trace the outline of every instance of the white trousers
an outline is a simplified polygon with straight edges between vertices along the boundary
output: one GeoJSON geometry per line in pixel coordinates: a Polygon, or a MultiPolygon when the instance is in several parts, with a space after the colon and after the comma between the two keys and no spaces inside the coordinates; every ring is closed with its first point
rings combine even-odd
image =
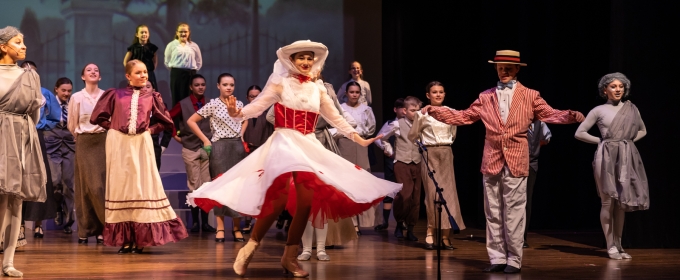
{"type": "Polygon", "coordinates": [[[483,180],[485,200],[485,213],[487,225],[486,232],[486,245],[491,264],[507,264],[521,269],[521,263],[523,251],[523,237],[525,229],[525,218],[527,177],[513,177],[508,167],[506,165],[498,174],[492,175],[484,175],[483,180]]]}

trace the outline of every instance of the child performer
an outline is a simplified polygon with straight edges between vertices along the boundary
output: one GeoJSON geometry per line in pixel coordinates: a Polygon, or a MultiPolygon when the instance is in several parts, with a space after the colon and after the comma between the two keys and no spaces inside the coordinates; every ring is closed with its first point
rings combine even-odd
{"type": "Polygon", "coordinates": [[[148,81],[150,81],[154,89],[158,89],[158,88],[154,71],[157,66],[157,53],[158,47],[150,42],[150,37],[149,28],[144,24],[137,26],[135,36],[132,45],[127,48],[127,52],[124,59],[124,66],[126,66],[128,61],[135,59],[142,61],[146,65],[148,73],[148,81]]]}
{"type": "Polygon", "coordinates": [[[143,89],[147,80],[147,68],[140,60],[130,60],[126,66],[126,76],[130,84],[127,88],[110,89],[105,92],[93,110],[90,122],[108,129],[106,144],[107,167],[106,180],[106,222],[104,232],[104,244],[108,246],[122,246],[117,253],[142,253],[144,246],[156,246],[178,241],[188,236],[182,221],[178,219],[165,194],[155,160],[151,135],[172,126],[172,121],[158,92],[150,93],[143,89]],[[155,126],[148,126],[152,114],[158,122],[155,126]]]}
{"type": "MultiPolygon", "coordinates": [[[[465,229],[460,210],[456,186],[453,162],[454,160],[451,148],[456,136],[456,126],[450,125],[440,122],[428,115],[416,112],[412,127],[408,135],[409,140],[413,141],[417,140],[427,147],[426,157],[431,169],[436,171],[435,178],[443,190],[442,194],[459,229],[465,229]]],[[[442,231],[435,234],[436,224],[440,218],[435,206],[434,201],[439,199],[434,183],[429,177],[426,163],[421,163],[421,174],[425,189],[425,204],[428,220],[427,235],[425,241],[427,249],[434,249],[435,240],[442,239],[443,249],[454,250],[449,238],[450,228],[456,229],[455,225],[451,225],[447,218],[441,218],[441,227],[442,231]]],[[[430,101],[430,106],[442,106],[446,94],[443,85],[436,80],[428,84],[426,88],[426,96],[430,101]]]]}
{"type": "MultiPolygon", "coordinates": [[[[396,118],[392,120],[388,120],[381,128],[378,134],[383,135],[387,134],[392,128],[393,123],[404,117],[405,117],[404,98],[398,98],[394,104],[393,110],[396,115],[396,118]]],[[[389,227],[389,220],[390,214],[396,194],[387,195],[383,201],[383,223],[378,225],[374,228],[376,231],[385,230],[389,227]]],[[[394,155],[388,156],[390,155],[385,154],[384,159],[384,178],[389,181],[396,182],[396,178],[394,172],[394,155]]],[[[394,135],[388,138],[387,137],[387,142],[393,147],[395,144],[396,137],[394,135]]],[[[384,151],[384,146],[382,145],[383,141],[377,141],[373,143],[384,151]]]]}

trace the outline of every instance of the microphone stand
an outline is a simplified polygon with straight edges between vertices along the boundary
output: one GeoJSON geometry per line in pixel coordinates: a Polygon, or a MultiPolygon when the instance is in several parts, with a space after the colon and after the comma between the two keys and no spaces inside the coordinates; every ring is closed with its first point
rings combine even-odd
{"type": "MultiPolygon", "coordinates": [[[[447,205],[447,203],[442,194],[443,189],[439,187],[438,183],[433,175],[437,172],[430,168],[428,158],[426,155],[428,153],[427,149],[420,141],[416,140],[416,142],[424,164],[426,165],[427,171],[429,178],[433,181],[437,194],[435,198],[434,202],[437,208],[438,217],[435,221],[435,229],[436,231],[435,236],[437,239],[436,247],[437,245],[437,279],[440,280],[441,278],[441,248],[443,244],[441,235],[441,231],[442,207],[445,209],[448,216],[448,219],[453,229],[457,229],[458,227],[447,205]]],[[[453,245],[451,241],[451,245],[453,245]]]]}

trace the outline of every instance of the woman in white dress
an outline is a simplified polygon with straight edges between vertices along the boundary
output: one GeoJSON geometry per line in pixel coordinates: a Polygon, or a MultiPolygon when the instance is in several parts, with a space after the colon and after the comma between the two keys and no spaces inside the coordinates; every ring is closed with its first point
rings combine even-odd
{"type": "Polygon", "coordinates": [[[300,240],[308,220],[316,227],[322,227],[326,220],[351,217],[368,209],[381,201],[384,196],[400,189],[401,185],[377,178],[368,172],[324,148],[314,135],[316,121],[320,115],[344,135],[363,146],[368,146],[375,138],[365,140],[347,123],[334,106],[321,80],[313,80],[323,67],[329,51],[323,44],[309,41],[299,41],[278,50],[274,70],[261,94],[251,103],[240,110],[236,110],[236,101],[233,96],[226,100],[230,117],[247,119],[259,116],[274,103],[275,109],[275,132],[263,145],[220,177],[188,195],[188,202],[207,210],[217,205],[224,205],[243,214],[258,218],[249,241],[239,252],[233,267],[237,275],[244,275],[248,265],[265,234],[282,210],[286,208],[294,215],[281,264],[286,271],[291,271],[295,277],[306,277],[310,275],[300,268],[296,259],[300,240]]]}

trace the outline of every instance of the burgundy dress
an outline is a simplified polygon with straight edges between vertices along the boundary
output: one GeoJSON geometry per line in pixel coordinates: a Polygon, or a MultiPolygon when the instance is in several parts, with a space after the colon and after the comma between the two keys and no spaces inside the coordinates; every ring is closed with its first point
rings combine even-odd
{"type": "Polygon", "coordinates": [[[160,132],[172,126],[172,120],[158,92],[147,93],[130,86],[126,88],[106,90],[93,110],[90,122],[101,126],[107,129],[106,152],[107,165],[106,188],[104,244],[110,246],[120,246],[134,242],[138,247],[155,246],[178,241],[188,236],[182,221],[178,219],[165,194],[156,165],[151,134],[160,132]],[[154,118],[155,124],[149,127],[150,118],[154,118]]]}

